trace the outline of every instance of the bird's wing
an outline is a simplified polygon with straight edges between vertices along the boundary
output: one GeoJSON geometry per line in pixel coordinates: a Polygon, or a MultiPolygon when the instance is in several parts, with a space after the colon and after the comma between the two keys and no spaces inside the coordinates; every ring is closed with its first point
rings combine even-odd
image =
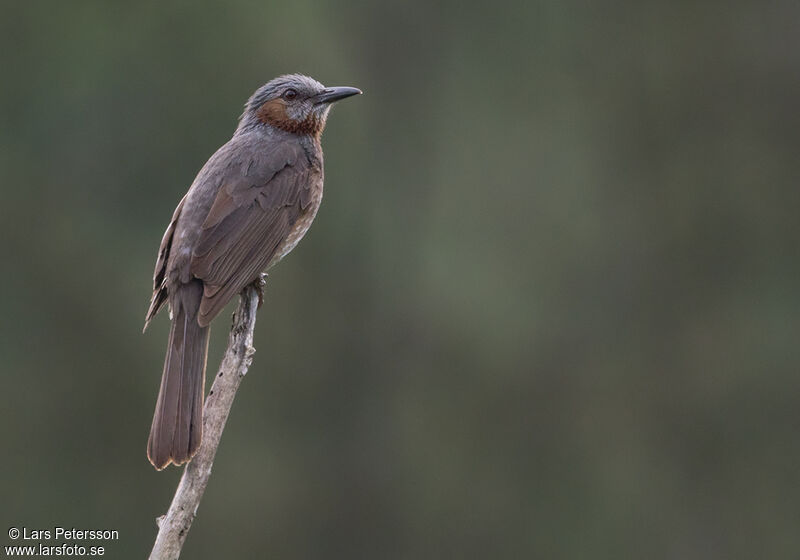
{"type": "Polygon", "coordinates": [[[164,282],[166,274],[167,262],[171,246],[176,225],[186,199],[186,195],[184,195],[175,210],[168,226],[164,234],[160,245],[153,278],[153,293],[150,306],[146,315],[144,329],[146,329],[150,322],[166,301],[167,297],[167,291],[164,282]]]}
{"type": "Polygon", "coordinates": [[[203,225],[199,239],[192,253],[191,274],[204,281],[204,292],[198,316],[200,326],[208,325],[233,296],[254,280],[268,265],[298,219],[310,204],[314,171],[302,147],[292,142],[284,142],[265,153],[254,153],[245,165],[224,178],[203,225]]]}

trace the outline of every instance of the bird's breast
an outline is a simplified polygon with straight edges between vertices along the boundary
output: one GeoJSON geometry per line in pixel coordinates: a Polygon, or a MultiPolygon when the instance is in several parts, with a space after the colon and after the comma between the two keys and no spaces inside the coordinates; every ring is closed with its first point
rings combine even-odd
{"type": "Polygon", "coordinates": [[[306,208],[300,215],[293,225],[288,235],[276,251],[275,256],[270,263],[269,267],[271,267],[293,250],[309,229],[316,215],[321,203],[323,191],[322,181],[320,181],[311,187],[312,190],[310,202],[306,208]]]}

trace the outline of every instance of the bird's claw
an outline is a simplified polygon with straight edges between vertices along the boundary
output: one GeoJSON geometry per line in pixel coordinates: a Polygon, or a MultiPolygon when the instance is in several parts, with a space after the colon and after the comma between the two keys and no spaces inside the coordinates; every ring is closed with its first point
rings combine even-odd
{"type": "Polygon", "coordinates": [[[257,279],[253,282],[253,286],[256,291],[258,295],[258,302],[257,309],[260,309],[263,304],[264,298],[264,288],[266,284],[267,273],[261,273],[257,279]]]}

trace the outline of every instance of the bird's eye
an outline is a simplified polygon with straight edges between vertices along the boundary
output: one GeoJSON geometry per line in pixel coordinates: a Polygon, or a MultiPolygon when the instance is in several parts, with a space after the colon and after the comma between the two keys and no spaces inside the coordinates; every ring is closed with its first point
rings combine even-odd
{"type": "Polygon", "coordinates": [[[291,100],[297,97],[297,91],[294,89],[290,88],[286,90],[285,90],[282,96],[283,98],[287,100],[291,100]]]}

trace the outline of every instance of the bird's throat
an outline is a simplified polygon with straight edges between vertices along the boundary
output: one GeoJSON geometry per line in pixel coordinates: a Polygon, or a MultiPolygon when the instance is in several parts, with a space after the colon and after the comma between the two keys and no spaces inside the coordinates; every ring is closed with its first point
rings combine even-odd
{"type": "Polygon", "coordinates": [[[288,132],[296,134],[308,134],[317,137],[321,134],[325,123],[312,110],[304,120],[296,120],[288,115],[286,103],[283,99],[277,98],[265,102],[256,112],[257,118],[263,123],[288,132]]]}

